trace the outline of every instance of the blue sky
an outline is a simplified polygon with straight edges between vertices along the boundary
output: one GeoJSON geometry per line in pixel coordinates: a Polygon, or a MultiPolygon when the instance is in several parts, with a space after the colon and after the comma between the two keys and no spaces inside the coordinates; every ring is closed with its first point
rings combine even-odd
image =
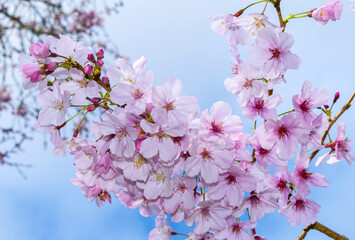
{"type": "MultiPolygon", "coordinates": [[[[171,1],[155,0],[147,1],[131,0],[125,2],[125,7],[121,8],[120,13],[107,21],[107,30],[119,47],[121,53],[130,57],[132,61],[143,55],[147,57],[148,62],[147,67],[155,72],[155,84],[159,84],[164,79],[171,76],[181,79],[184,85],[184,94],[198,97],[201,110],[208,108],[216,101],[222,100],[232,104],[234,114],[242,115],[233,95],[225,90],[223,82],[230,75],[231,59],[226,41],[223,36],[215,34],[210,28],[209,15],[236,12],[246,4],[238,0],[222,0],[218,1],[188,0],[171,1]]],[[[154,218],[145,218],[140,216],[137,210],[126,209],[118,200],[114,199],[112,204],[105,204],[103,208],[97,208],[95,204],[87,201],[79,188],[71,184],[70,179],[74,176],[75,168],[72,164],[73,159],[69,154],[58,158],[51,154],[51,148],[43,150],[44,133],[37,133],[34,141],[25,144],[25,152],[17,155],[14,160],[32,163],[33,167],[25,170],[29,180],[23,179],[14,168],[0,167],[0,239],[112,239],[133,240],[147,239],[149,232],[154,226],[154,218]]],[[[355,89],[355,47],[353,46],[355,37],[355,12],[349,11],[350,2],[344,1],[345,6],[341,20],[322,27],[318,25],[311,19],[302,19],[289,22],[286,31],[294,36],[295,42],[292,51],[303,59],[300,68],[296,71],[289,70],[286,76],[287,84],[281,84],[275,91],[285,94],[285,102],[279,108],[286,111],[292,108],[291,101],[292,95],[299,93],[304,80],[311,80],[314,87],[323,86],[332,94],[340,90],[341,98],[335,111],[339,110],[355,89]]],[[[355,165],[349,166],[343,161],[335,165],[323,165],[316,170],[325,175],[331,185],[327,188],[312,189],[311,198],[322,206],[318,221],[347,236],[351,239],[355,237],[354,223],[355,209],[354,199],[355,165]]],[[[270,214],[259,222],[256,231],[269,239],[296,239],[304,226],[291,227],[283,216],[276,214],[270,214]]],[[[313,0],[300,0],[296,1],[283,1],[284,14],[302,12],[321,5],[325,1],[313,0]]],[[[355,108],[351,108],[340,120],[346,123],[348,137],[354,141],[355,131],[355,108]]],[[[316,232],[310,232],[307,239],[326,239],[326,237],[316,232]]],[[[174,225],[174,231],[188,233],[183,225],[174,225]]],[[[273,8],[269,7],[266,12],[277,24],[273,8]]],[[[244,120],[245,129],[251,129],[251,121],[244,120]]],[[[260,12],[263,6],[253,8],[260,12]]]]}

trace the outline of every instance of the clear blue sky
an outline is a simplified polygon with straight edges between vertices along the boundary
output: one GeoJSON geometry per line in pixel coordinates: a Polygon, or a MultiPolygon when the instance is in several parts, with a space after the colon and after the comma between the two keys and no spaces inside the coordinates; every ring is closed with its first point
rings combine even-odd
{"type": "MultiPolygon", "coordinates": [[[[172,76],[181,79],[184,85],[184,94],[198,96],[201,111],[209,107],[218,100],[226,101],[233,106],[234,114],[242,115],[233,95],[225,90],[223,82],[230,74],[231,59],[225,37],[215,34],[210,28],[210,21],[206,16],[222,13],[234,13],[247,4],[237,0],[221,0],[217,1],[191,0],[168,1],[160,0],[143,1],[131,0],[125,2],[125,7],[121,8],[119,15],[112,17],[107,23],[107,29],[118,45],[122,54],[129,56],[133,61],[144,54],[148,60],[148,68],[154,70],[157,85],[165,78],[172,76]]],[[[115,199],[112,204],[105,204],[103,208],[98,208],[81,194],[80,188],[72,185],[70,179],[74,176],[75,168],[72,164],[72,156],[55,157],[51,152],[52,148],[42,150],[44,134],[39,133],[35,136],[35,140],[25,145],[25,152],[16,156],[19,161],[28,162],[34,165],[31,169],[25,170],[29,180],[25,180],[12,168],[0,166],[0,239],[106,239],[133,240],[147,239],[148,233],[154,226],[154,218],[145,218],[140,216],[137,210],[127,209],[115,199]]],[[[340,102],[343,104],[355,89],[355,26],[355,12],[350,11],[348,1],[344,1],[344,11],[341,20],[322,27],[318,25],[311,19],[303,19],[289,22],[286,31],[294,36],[296,42],[291,50],[302,58],[301,67],[296,71],[291,70],[286,74],[287,84],[281,84],[276,92],[282,92],[285,96],[285,103],[279,108],[290,111],[292,95],[300,92],[304,80],[311,80],[314,86],[325,86],[332,96],[338,90],[341,94],[340,102]]],[[[312,199],[322,206],[318,221],[347,236],[351,239],[355,237],[354,221],[355,211],[354,199],[355,165],[349,166],[343,161],[335,165],[322,165],[317,171],[325,174],[330,184],[329,188],[312,189],[312,199]]],[[[270,214],[258,223],[257,232],[272,240],[296,239],[304,226],[291,227],[283,217],[277,214],[270,214]]],[[[284,15],[306,11],[321,5],[324,1],[314,0],[300,0],[298,1],[283,1],[284,15]]],[[[340,120],[346,123],[348,137],[355,142],[355,108],[351,108],[340,120]]],[[[326,237],[316,232],[310,232],[308,239],[326,239],[326,237]]],[[[187,233],[183,225],[178,225],[174,230],[187,233]]],[[[248,120],[244,120],[245,129],[250,129],[252,123],[248,120]]],[[[274,16],[274,11],[270,6],[266,14],[274,16]]],[[[261,6],[254,9],[260,12],[261,6]]]]}

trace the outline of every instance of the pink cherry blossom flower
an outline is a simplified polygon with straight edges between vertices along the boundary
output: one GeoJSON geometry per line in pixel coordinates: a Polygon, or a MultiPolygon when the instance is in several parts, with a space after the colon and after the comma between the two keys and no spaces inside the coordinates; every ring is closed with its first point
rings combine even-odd
{"type": "Polygon", "coordinates": [[[170,175],[169,171],[164,169],[160,169],[150,174],[144,189],[144,196],[149,200],[154,200],[158,198],[159,197],[163,197],[167,198],[171,196],[173,193],[173,185],[174,187],[173,181],[170,177],[170,175]]]}
{"type": "Polygon", "coordinates": [[[306,144],[310,138],[308,136],[310,132],[306,129],[299,127],[299,115],[295,113],[289,113],[291,114],[284,115],[281,120],[277,122],[271,119],[266,122],[265,125],[266,130],[276,139],[276,149],[278,156],[282,159],[289,159],[295,156],[298,150],[298,143],[306,144]]]}
{"type": "Polygon", "coordinates": [[[254,238],[249,234],[245,228],[250,228],[250,223],[248,222],[244,222],[234,221],[234,218],[228,218],[227,221],[227,228],[222,231],[215,234],[216,239],[220,239],[222,240],[226,239],[231,240],[237,240],[241,239],[246,240],[254,240],[254,238]]]}
{"type": "Polygon", "coordinates": [[[200,174],[203,180],[207,183],[213,183],[217,182],[219,178],[219,174],[223,173],[225,170],[229,169],[232,164],[234,159],[233,154],[231,151],[224,149],[224,141],[215,136],[210,138],[208,142],[202,142],[198,141],[193,143],[190,153],[192,155],[185,162],[185,170],[188,176],[192,177],[200,174]]]}
{"type": "Polygon", "coordinates": [[[246,105],[251,96],[258,97],[262,97],[267,96],[267,89],[266,85],[262,83],[263,82],[257,79],[261,79],[262,75],[260,69],[250,64],[246,63],[242,63],[238,65],[238,75],[232,78],[227,78],[224,83],[227,90],[231,92],[236,96],[237,96],[238,102],[242,107],[246,105]]]}
{"type": "Polygon", "coordinates": [[[343,9],[343,5],[342,1],[338,0],[330,0],[322,5],[321,7],[317,9],[312,12],[312,16],[316,21],[319,25],[324,25],[328,23],[329,19],[333,21],[339,20],[343,9]]]}
{"type": "Polygon", "coordinates": [[[107,141],[107,144],[103,146],[103,147],[99,147],[100,151],[104,151],[108,150],[104,146],[108,146],[106,145],[109,144],[109,148],[111,151],[111,153],[119,157],[123,156],[128,157],[132,157],[136,149],[134,141],[137,139],[138,134],[135,128],[131,126],[129,122],[127,122],[127,117],[125,113],[121,113],[116,115],[116,116],[111,113],[107,112],[102,117],[102,122],[97,122],[98,128],[101,135],[109,137],[106,139],[102,139],[102,141],[107,141]]]}
{"type": "Polygon", "coordinates": [[[310,187],[311,185],[315,187],[328,187],[328,183],[323,175],[322,175],[318,173],[312,173],[308,172],[309,159],[307,153],[306,147],[303,147],[300,152],[295,161],[296,163],[295,169],[290,173],[290,180],[297,188],[300,194],[302,194],[306,196],[310,194],[310,187]]]}
{"type": "Polygon", "coordinates": [[[280,167],[275,169],[275,175],[269,175],[269,176],[266,183],[271,188],[278,190],[280,194],[278,200],[278,202],[279,206],[283,206],[287,205],[288,198],[290,193],[292,192],[290,188],[287,186],[288,180],[288,172],[287,167],[280,167]]]}
{"type": "Polygon", "coordinates": [[[154,87],[152,91],[152,99],[154,107],[152,110],[151,114],[154,120],[156,120],[159,118],[160,123],[176,124],[180,122],[185,123],[183,122],[190,121],[196,117],[199,111],[199,108],[197,104],[197,98],[192,96],[181,96],[183,88],[182,82],[178,79],[173,78],[169,78],[164,80],[162,85],[154,87]]]}
{"type": "Polygon", "coordinates": [[[277,114],[276,107],[283,101],[283,97],[279,95],[273,95],[265,99],[260,97],[256,97],[252,96],[246,106],[243,107],[242,112],[243,116],[247,118],[249,118],[253,120],[256,120],[259,114],[263,119],[275,119],[277,118],[277,114]]]}
{"type": "Polygon", "coordinates": [[[172,229],[169,224],[166,218],[167,217],[162,218],[158,216],[158,217],[155,218],[155,226],[156,226],[149,234],[148,240],[169,240],[171,235],[172,229]]]}
{"type": "Polygon", "coordinates": [[[328,102],[329,98],[329,94],[326,90],[325,88],[321,87],[315,88],[317,89],[312,90],[312,83],[309,81],[305,81],[302,87],[302,92],[300,98],[298,95],[294,95],[292,99],[293,105],[295,109],[296,112],[300,114],[302,121],[307,127],[311,125],[311,122],[315,119],[316,115],[312,110],[317,107],[321,107],[328,102]]]}
{"type": "Polygon", "coordinates": [[[263,66],[266,72],[269,72],[276,75],[283,73],[288,69],[298,69],[300,61],[299,57],[292,53],[291,53],[290,49],[294,42],[293,37],[289,34],[282,32],[279,33],[269,29],[263,29],[258,35],[255,44],[250,48],[249,55],[248,54],[250,63],[260,67],[263,66]]]}
{"type": "Polygon", "coordinates": [[[219,101],[212,105],[210,112],[212,114],[209,114],[207,109],[201,113],[200,122],[201,127],[200,134],[208,137],[213,136],[217,136],[221,138],[227,138],[231,134],[238,134],[243,131],[243,126],[240,117],[232,114],[232,109],[228,103],[219,101]]]}
{"type": "Polygon", "coordinates": [[[45,91],[41,92],[37,99],[39,104],[44,107],[40,112],[38,118],[40,125],[48,125],[56,121],[56,124],[59,125],[63,124],[65,120],[65,115],[70,105],[70,93],[66,91],[62,94],[58,80],[53,85],[53,90],[47,89],[45,91]]]}
{"type": "Polygon", "coordinates": [[[226,217],[231,214],[231,209],[226,208],[218,204],[213,201],[203,201],[198,203],[198,207],[192,212],[192,214],[185,219],[185,223],[189,226],[192,226],[193,223],[196,222],[196,226],[195,227],[194,232],[198,234],[202,234],[206,233],[211,230],[223,230],[226,226],[226,217]]]}
{"type": "Polygon", "coordinates": [[[317,215],[320,209],[320,206],[312,200],[304,198],[301,194],[297,193],[290,199],[291,200],[289,204],[279,209],[279,213],[283,216],[287,214],[287,221],[289,221],[291,225],[292,226],[296,226],[300,224],[309,225],[317,221],[317,215]]]}
{"type": "Polygon", "coordinates": [[[337,129],[337,136],[334,141],[325,145],[327,147],[331,148],[331,151],[320,157],[318,159],[315,165],[320,166],[324,161],[328,160],[327,163],[329,164],[333,164],[339,162],[342,158],[346,158],[345,159],[349,165],[354,161],[355,161],[355,157],[351,154],[351,140],[343,139],[345,135],[345,124],[343,123],[339,123],[337,129]]]}
{"type": "Polygon", "coordinates": [[[224,197],[230,206],[239,206],[242,202],[244,196],[244,192],[250,192],[254,190],[256,186],[255,179],[251,176],[246,174],[246,172],[239,168],[234,166],[229,169],[227,173],[220,175],[219,181],[214,185],[208,186],[207,196],[213,200],[219,200],[224,197]]]}
{"type": "Polygon", "coordinates": [[[256,221],[256,220],[264,217],[265,213],[270,213],[275,211],[278,206],[276,203],[278,194],[277,193],[274,189],[266,189],[260,192],[261,193],[252,192],[250,196],[249,196],[243,200],[243,204],[241,206],[241,210],[236,210],[240,213],[236,216],[242,216],[239,214],[242,214],[247,208],[249,209],[250,219],[252,221],[256,221]]]}
{"type": "Polygon", "coordinates": [[[146,181],[148,177],[151,172],[152,167],[149,160],[145,158],[140,154],[139,153],[135,153],[132,157],[128,158],[121,158],[116,161],[113,162],[114,166],[119,168],[123,170],[123,173],[126,178],[132,181],[146,181]]]}
{"type": "Polygon", "coordinates": [[[194,207],[195,203],[194,189],[196,186],[196,180],[192,178],[186,176],[182,178],[179,176],[174,176],[174,191],[172,196],[171,197],[164,200],[164,208],[167,213],[172,213],[176,211],[178,206],[179,205],[180,205],[185,209],[191,209],[194,207]]]}

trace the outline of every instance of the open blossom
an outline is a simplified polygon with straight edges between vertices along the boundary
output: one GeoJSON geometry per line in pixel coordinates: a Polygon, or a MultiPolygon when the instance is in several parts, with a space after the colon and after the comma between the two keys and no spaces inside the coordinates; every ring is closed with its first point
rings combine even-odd
{"type": "Polygon", "coordinates": [[[213,136],[217,136],[221,138],[225,138],[231,134],[238,134],[243,130],[243,126],[240,117],[232,114],[232,109],[228,103],[219,101],[212,105],[210,112],[212,114],[209,114],[207,109],[201,113],[200,122],[201,127],[200,134],[208,137],[213,136]]]}
{"type": "Polygon", "coordinates": [[[254,238],[247,232],[246,228],[250,228],[250,222],[244,222],[234,221],[234,218],[228,218],[227,221],[227,228],[222,231],[217,233],[215,237],[217,238],[215,239],[220,239],[225,240],[223,239],[234,240],[240,240],[238,239],[247,240],[254,240],[254,238]]]}
{"type": "Polygon", "coordinates": [[[197,104],[198,101],[196,97],[192,96],[181,96],[183,88],[182,82],[178,79],[173,78],[169,78],[164,80],[162,85],[154,87],[152,91],[152,100],[154,107],[151,114],[155,121],[158,117],[160,123],[176,124],[180,122],[184,123],[196,117],[199,111],[199,107],[197,104]]]}
{"type": "Polygon", "coordinates": [[[226,200],[230,206],[239,206],[242,202],[244,196],[244,192],[250,192],[254,190],[256,186],[255,180],[252,176],[248,175],[241,169],[235,166],[231,167],[227,173],[220,175],[219,181],[214,185],[208,186],[207,194],[209,198],[215,200],[219,200],[225,197],[226,200]]]}
{"type": "Polygon", "coordinates": [[[242,113],[244,117],[252,119],[252,120],[256,120],[259,114],[263,119],[275,119],[277,118],[277,114],[276,107],[283,101],[283,97],[279,95],[273,95],[269,97],[265,99],[266,98],[256,97],[252,96],[249,101],[245,107],[243,107],[242,113]]]}
{"type": "Polygon", "coordinates": [[[226,217],[231,214],[231,209],[226,208],[220,205],[213,201],[204,201],[198,203],[198,207],[194,210],[190,216],[185,219],[185,221],[188,226],[192,226],[193,223],[196,222],[196,226],[195,227],[194,232],[198,234],[203,234],[211,230],[223,230],[227,225],[226,221],[226,217]]]}
{"type": "Polygon", "coordinates": [[[325,88],[321,87],[315,88],[317,89],[312,90],[312,83],[309,81],[305,81],[302,87],[301,96],[297,95],[294,95],[292,99],[293,105],[295,109],[296,112],[300,114],[302,121],[307,127],[311,125],[311,123],[316,117],[316,115],[312,110],[317,107],[321,107],[328,102],[329,98],[329,93],[327,92],[325,88]]]}
{"type": "Polygon", "coordinates": [[[223,140],[215,136],[209,138],[207,142],[198,141],[194,142],[192,146],[190,151],[191,157],[187,158],[185,162],[185,170],[188,176],[192,177],[200,174],[203,180],[207,183],[214,183],[218,181],[220,174],[229,169],[233,162],[234,158],[232,152],[224,148],[225,144],[223,140]]]}
{"type": "Polygon", "coordinates": [[[255,44],[250,48],[249,55],[249,61],[253,64],[257,66],[264,67],[264,71],[272,73],[276,76],[284,73],[288,69],[298,69],[300,61],[299,57],[292,53],[291,53],[290,49],[294,42],[292,35],[284,32],[279,33],[269,29],[265,29],[258,34],[255,44]]]}
{"type": "Polygon", "coordinates": [[[317,221],[317,215],[320,209],[320,206],[312,200],[304,198],[301,194],[297,193],[291,197],[290,202],[289,204],[279,209],[279,213],[283,215],[287,214],[287,221],[289,221],[291,225],[292,226],[296,226],[300,224],[309,225],[317,221]]]}
{"type": "Polygon", "coordinates": [[[149,234],[148,240],[169,240],[171,235],[172,228],[170,227],[166,217],[162,218],[158,216],[155,220],[155,224],[156,228],[153,229],[149,234]]]}
{"type": "Polygon", "coordinates": [[[95,123],[98,125],[99,131],[102,136],[108,136],[101,141],[107,141],[107,143],[103,145],[107,147],[100,147],[100,151],[106,151],[109,146],[111,153],[119,157],[125,156],[126,157],[132,157],[136,149],[134,141],[137,139],[138,134],[135,128],[134,128],[127,122],[127,118],[125,113],[121,113],[115,116],[111,113],[107,112],[102,117],[102,122],[95,123]]]}
{"type": "Polygon", "coordinates": [[[269,132],[270,136],[273,136],[276,141],[275,148],[276,146],[276,151],[278,155],[281,159],[289,159],[295,156],[298,150],[298,143],[306,144],[309,138],[308,136],[309,130],[299,127],[299,118],[298,114],[294,113],[289,113],[291,114],[284,115],[279,122],[269,119],[265,124],[265,129],[269,132]]]}
{"type": "Polygon", "coordinates": [[[343,139],[345,135],[345,124],[343,123],[339,123],[337,129],[337,136],[334,141],[325,145],[327,147],[331,148],[331,151],[318,158],[318,159],[315,165],[320,166],[324,161],[328,160],[327,163],[329,164],[333,164],[339,162],[342,158],[346,158],[345,159],[349,165],[350,165],[352,161],[355,161],[355,157],[351,154],[351,141],[346,139],[343,139]]]}
{"type": "Polygon", "coordinates": [[[170,171],[168,170],[162,169],[154,172],[150,175],[144,188],[144,195],[147,199],[151,200],[155,200],[159,197],[163,197],[167,198],[171,196],[173,193],[173,185],[174,187],[173,181],[170,177],[170,171]]]}
{"type": "Polygon", "coordinates": [[[321,7],[317,9],[312,12],[312,16],[316,21],[319,25],[324,25],[328,23],[329,19],[333,21],[340,20],[341,15],[343,8],[343,4],[341,0],[330,0],[322,5],[321,7]]]}
{"type": "Polygon", "coordinates": [[[237,96],[238,102],[242,107],[246,105],[251,96],[258,97],[262,97],[267,96],[267,90],[266,85],[259,80],[262,76],[261,70],[259,68],[247,63],[242,63],[238,65],[238,73],[235,77],[231,78],[227,78],[224,83],[227,90],[231,92],[236,96],[237,96]]]}
{"type": "Polygon", "coordinates": [[[53,90],[47,89],[45,91],[41,92],[37,99],[39,104],[44,107],[40,112],[38,118],[40,125],[50,125],[55,121],[57,125],[63,124],[65,119],[65,115],[70,105],[70,93],[65,90],[62,94],[58,80],[53,85],[53,90]]]}
{"type": "Polygon", "coordinates": [[[283,206],[287,205],[288,197],[291,192],[291,189],[287,186],[288,180],[288,172],[287,167],[280,167],[275,169],[275,175],[269,175],[266,184],[270,187],[275,189],[279,191],[279,195],[278,202],[279,206],[283,206]]]}
{"type": "Polygon", "coordinates": [[[308,171],[309,159],[307,153],[307,151],[305,147],[303,147],[300,152],[295,161],[296,162],[296,166],[294,170],[290,173],[290,181],[296,186],[299,193],[304,195],[305,196],[310,194],[310,187],[311,185],[315,187],[327,187],[328,183],[324,176],[318,173],[312,173],[308,171]]]}

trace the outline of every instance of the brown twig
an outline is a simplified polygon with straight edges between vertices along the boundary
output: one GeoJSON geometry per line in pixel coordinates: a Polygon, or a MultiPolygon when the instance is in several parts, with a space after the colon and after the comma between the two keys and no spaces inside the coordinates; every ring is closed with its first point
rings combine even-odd
{"type": "Polygon", "coordinates": [[[274,4],[274,6],[277,12],[280,24],[280,27],[283,28],[284,31],[286,25],[284,21],[283,20],[281,11],[280,6],[280,4],[281,0],[276,0],[274,4]]]}
{"type": "Polygon", "coordinates": [[[341,235],[335,232],[327,227],[323,225],[318,222],[316,222],[312,224],[305,227],[302,233],[298,238],[297,240],[304,240],[308,232],[312,229],[317,230],[320,232],[321,232],[331,238],[337,240],[348,240],[350,239],[343,235],[341,235]]]}
{"type": "MultiPolygon", "coordinates": [[[[350,108],[351,104],[351,103],[355,97],[355,90],[352,95],[348,101],[343,107],[340,111],[335,117],[333,120],[331,120],[327,129],[324,133],[321,139],[321,144],[323,145],[326,138],[331,128],[334,124],[346,110],[350,108]]],[[[309,158],[311,163],[312,160],[316,155],[319,151],[320,150],[314,150],[311,154],[309,158]]]]}

